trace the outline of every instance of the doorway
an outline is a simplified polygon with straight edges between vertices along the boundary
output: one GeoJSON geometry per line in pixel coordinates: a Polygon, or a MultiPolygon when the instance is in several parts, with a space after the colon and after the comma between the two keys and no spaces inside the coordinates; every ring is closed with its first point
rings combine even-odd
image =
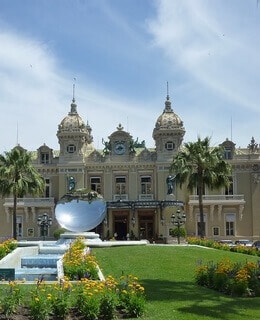
{"type": "Polygon", "coordinates": [[[146,239],[151,242],[153,242],[155,238],[154,233],[154,219],[153,215],[148,213],[148,214],[143,215],[139,215],[139,238],[142,239],[146,239]]]}
{"type": "Polygon", "coordinates": [[[114,217],[114,235],[117,241],[118,240],[127,240],[128,226],[128,217],[127,213],[122,213],[118,214],[115,214],[114,217]]]}

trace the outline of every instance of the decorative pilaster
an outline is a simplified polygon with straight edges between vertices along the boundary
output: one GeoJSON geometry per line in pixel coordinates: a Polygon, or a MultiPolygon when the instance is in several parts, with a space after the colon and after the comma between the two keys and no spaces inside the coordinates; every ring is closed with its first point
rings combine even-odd
{"type": "Polygon", "coordinates": [[[28,207],[24,207],[25,217],[26,222],[28,222],[29,218],[29,208],[28,207]]]}
{"type": "Polygon", "coordinates": [[[214,211],[215,205],[213,204],[211,205],[210,206],[210,220],[213,221],[214,221],[214,211]]]}
{"type": "Polygon", "coordinates": [[[31,207],[31,209],[33,217],[32,218],[34,222],[36,219],[36,214],[35,207],[31,207]]]}
{"type": "Polygon", "coordinates": [[[194,209],[193,205],[189,205],[189,220],[192,221],[193,221],[193,209],[194,209]]]}
{"type": "Polygon", "coordinates": [[[222,209],[223,205],[218,205],[218,220],[221,221],[222,209]]]}
{"type": "Polygon", "coordinates": [[[7,223],[10,223],[10,213],[11,215],[10,208],[9,207],[5,207],[6,219],[7,223]]]}

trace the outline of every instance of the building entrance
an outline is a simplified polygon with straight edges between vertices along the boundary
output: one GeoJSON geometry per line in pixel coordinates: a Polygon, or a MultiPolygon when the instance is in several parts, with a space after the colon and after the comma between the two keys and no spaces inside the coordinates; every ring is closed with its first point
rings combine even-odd
{"type": "Polygon", "coordinates": [[[117,240],[125,240],[127,239],[128,227],[128,218],[127,213],[123,214],[119,214],[121,215],[116,214],[114,217],[114,236],[115,236],[117,240]]]}
{"type": "Polygon", "coordinates": [[[139,238],[142,239],[146,239],[151,242],[153,242],[155,238],[154,233],[154,219],[152,214],[149,214],[145,215],[140,215],[139,218],[139,238]]]}

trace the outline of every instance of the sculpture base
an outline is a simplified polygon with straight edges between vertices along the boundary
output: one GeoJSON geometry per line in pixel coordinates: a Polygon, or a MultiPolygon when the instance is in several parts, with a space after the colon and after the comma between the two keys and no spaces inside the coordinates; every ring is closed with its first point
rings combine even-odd
{"type": "Polygon", "coordinates": [[[74,239],[79,238],[83,239],[83,240],[87,246],[91,248],[98,247],[103,247],[122,246],[145,245],[149,244],[149,240],[123,241],[116,241],[118,240],[112,241],[102,241],[100,238],[99,234],[98,234],[94,232],[67,232],[65,233],[60,235],[60,240],[57,241],[60,243],[69,245],[74,239]]]}
{"type": "Polygon", "coordinates": [[[176,200],[175,197],[175,195],[173,194],[167,194],[166,196],[166,200],[173,201],[171,200],[176,200]]]}
{"type": "Polygon", "coordinates": [[[94,232],[66,232],[60,235],[61,240],[62,239],[72,239],[81,238],[89,240],[95,240],[99,239],[101,242],[100,235],[94,232]]]}

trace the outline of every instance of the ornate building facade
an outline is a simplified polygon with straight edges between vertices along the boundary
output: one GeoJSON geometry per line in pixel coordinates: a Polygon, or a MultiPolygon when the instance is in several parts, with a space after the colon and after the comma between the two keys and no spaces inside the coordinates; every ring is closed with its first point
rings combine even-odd
{"type": "MultiPolygon", "coordinates": [[[[48,230],[47,239],[52,239],[54,231],[58,229],[59,225],[55,219],[55,205],[62,196],[74,188],[78,189],[85,188],[96,191],[102,194],[107,203],[107,217],[95,230],[100,234],[102,239],[147,239],[152,242],[164,242],[169,243],[174,239],[170,236],[170,232],[174,227],[170,217],[178,210],[185,212],[187,219],[185,225],[188,236],[197,236],[200,225],[198,202],[198,197],[195,189],[193,194],[189,194],[185,188],[180,189],[174,185],[172,192],[168,193],[167,179],[171,162],[182,146],[185,129],[182,121],[172,108],[168,94],[161,114],[156,121],[152,135],[155,142],[155,148],[147,148],[144,141],[140,142],[134,140],[129,132],[125,131],[121,124],[112,132],[107,141],[103,141],[104,146],[103,150],[97,150],[93,145],[92,129],[89,124],[84,122],[77,111],[77,105],[73,97],[68,115],[64,118],[58,126],[57,137],[61,150],[55,151],[45,144],[39,147],[34,153],[34,165],[44,178],[46,182],[45,194],[41,197],[36,198],[26,197],[18,199],[17,218],[17,229],[18,239],[35,240],[42,236],[41,229],[37,224],[37,219],[45,213],[52,218],[54,223],[48,230]]],[[[222,145],[225,151],[224,157],[233,166],[230,188],[212,191],[207,189],[203,198],[205,231],[207,238],[216,239],[232,239],[247,238],[251,240],[259,239],[260,235],[260,159],[259,146],[253,139],[246,148],[236,148],[235,144],[227,139],[222,145]]],[[[3,198],[0,204],[1,219],[0,230],[0,238],[12,236],[12,220],[13,198],[3,198]]]]}

